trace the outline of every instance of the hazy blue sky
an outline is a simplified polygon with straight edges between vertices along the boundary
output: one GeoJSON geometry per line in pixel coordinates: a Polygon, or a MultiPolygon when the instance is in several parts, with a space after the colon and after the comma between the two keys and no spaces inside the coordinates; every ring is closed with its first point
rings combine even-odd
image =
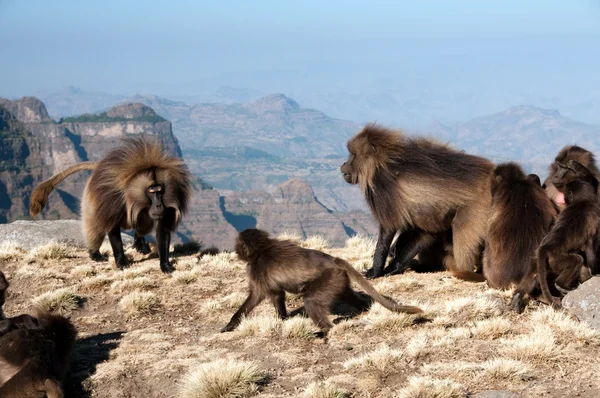
{"type": "Polygon", "coordinates": [[[512,84],[549,96],[562,96],[561,92],[600,98],[600,0],[458,0],[384,1],[220,1],[0,0],[0,36],[2,44],[2,58],[0,62],[0,95],[15,96],[71,85],[86,89],[128,94],[140,91],[162,94],[191,94],[212,85],[229,84],[267,91],[289,91],[301,96],[312,90],[326,91],[379,89],[376,84],[427,89],[426,83],[444,91],[461,87],[476,90],[482,85],[493,84],[503,88],[512,84]]]}

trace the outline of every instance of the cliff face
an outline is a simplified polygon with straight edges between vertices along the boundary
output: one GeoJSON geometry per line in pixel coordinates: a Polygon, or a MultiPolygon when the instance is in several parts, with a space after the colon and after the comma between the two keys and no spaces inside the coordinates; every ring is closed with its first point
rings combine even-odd
{"type": "MultiPolygon", "coordinates": [[[[9,222],[19,218],[27,218],[30,192],[39,182],[72,165],[82,161],[101,159],[108,151],[118,145],[121,139],[126,136],[144,135],[158,137],[171,153],[181,156],[181,149],[172,131],[170,122],[160,117],[150,108],[141,104],[128,104],[115,107],[102,114],[96,115],[85,115],[56,122],[50,119],[43,103],[32,96],[12,101],[0,97],[0,222],[9,222]]],[[[90,173],[83,172],[71,176],[66,180],[50,195],[49,202],[41,217],[45,219],[76,218],[79,212],[79,200],[90,173]]],[[[214,204],[218,208],[219,202],[217,197],[214,204]]]]}
{"type": "Polygon", "coordinates": [[[241,193],[233,193],[224,198],[224,207],[226,218],[239,230],[250,227],[257,227],[266,230],[275,235],[285,232],[294,232],[305,238],[311,235],[320,235],[325,237],[335,246],[343,245],[348,237],[356,233],[369,234],[376,233],[376,225],[366,213],[359,212],[355,214],[335,213],[328,209],[318,201],[310,185],[305,181],[298,179],[292,179],[282,184],[271,194],[258,191],[253,191],[241,193]]]}

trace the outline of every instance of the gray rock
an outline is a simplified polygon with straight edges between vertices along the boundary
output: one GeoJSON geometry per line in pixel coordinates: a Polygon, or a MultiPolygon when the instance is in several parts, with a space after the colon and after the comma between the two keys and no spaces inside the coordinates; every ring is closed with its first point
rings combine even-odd
{"type": "Polygon", "coordinates": [[[582,284],[576,289],[568,293],[562,300],[562,305],[566,308],[580,320],[591,326],[592,328],[600,330],[600,277],[594,277],[582,284]]]}
{"type": "Polygon", "coordinates": [[[485,391],[472,396],[472,398],[520,398],[520,396],[511,392],[502,390],[488,390],[490,391],[485,391]]]}
{"type": "MultiPolygon", "coordinates": [[[[78,248],[87,248],[86,243],[82,231],[80,220],[31,221],[19,220],[9,224],[0,224],[0,242],[12,241],[26,250],[30,250],[36,247],[41,246],[54,241],[71,245],[78,248]]],[[[133,238],[128,235],[122,234],[123,244],[133,243],[133,238]]]]}

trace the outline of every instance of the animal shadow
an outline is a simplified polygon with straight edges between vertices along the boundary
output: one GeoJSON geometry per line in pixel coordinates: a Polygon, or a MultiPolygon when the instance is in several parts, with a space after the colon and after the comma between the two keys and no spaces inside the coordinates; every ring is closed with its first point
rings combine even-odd
{"type": "MultiPolygon", "coordinates": [[[[373,299],[364,292],[358,291],[356,293],[362,301],[362,305],[358,308],[351,305],[342,300],[335,300],[330,310],[331,314],[339,316],[335,320],[334,318],[333,323],[336,324],[344,320],[350,319],[359,315],[369,310],[373,303],[373,299]]],[[[307,317],[304,305],[288,314],[290,317],[299,316],[307,317]]]]}
{"type": "Polygon", "coordinates": [[[65,393],[65,398],[89,398],[91,395],[86,380],[96,372],[96,368],[98,364],[109,359],[109,355],[112,350],[118,347],[121,338],[124,332],[113,332],[94,335],[76,341],[74,347],[69,375],[65,381],[64,385],[65,393]]]}

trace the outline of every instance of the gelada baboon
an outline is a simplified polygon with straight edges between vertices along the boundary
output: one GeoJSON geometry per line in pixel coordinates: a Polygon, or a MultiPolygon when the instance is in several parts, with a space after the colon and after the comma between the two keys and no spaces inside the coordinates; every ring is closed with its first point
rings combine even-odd
{"type": "Polygon", "coordinates": [[[332,325],[328,319],[331,307],[335,300],[341,300],[359,309],[364,307],[364,302],[350,286],[350,279],[354,280],[376,301],[391,311],[421,314],[422,310],[416,307],[400,305],[377,292],[368,281],[345,260],[333,257],[320,251],[303,248],[288,240],[279,240],[271,238],[267,232],[257,229],[247,229],[238,234],[235,250],[239,258],[248,263],[249,296],[221,332],[234,330],[241,321],[242,317],[247,315],[267,297],[274,305],[278,317],[285,319],[287,315],[285,300],[285,293],[302,294],[306,313],[321,330],[322,335],[326,335],[332,325]]]}
{"type": "Polygon", "coordinates": [[[554,161],[550,166],[548,176],[544,182],[543,188],[544,187],[548,196],[558,207],[561,212],[564,209],[566,205],[564,194],[556,189],[556,188],[552,182],[552,178],[559,170],[561,165],[566,165],[570,159],[576,161],[588,169],[595,177],[595,178],[600,180],[600,170],[598,170],[593,153],[585,149],[578,146],[566,146],[560,150],[554,161]]]}
{"type": "Polygon", "coordinates": [[[500,289],[508,289],[517,286],[512,301],[512,307],[520,313],[524,307],[524,297],[532,292],[536,283],[536,263],[532,260],[541,241],[550,230],[557,216],[557,211],[541,186],[539,176],[532,174],[526,176],[521,167],[514,163],[505,163],[497,166],[492,181],[492,212],[490,217],[487,237],[483,257],[483,273],[490,287],[500,289]]]}
{"type": "Polygon", "coordinates": [[[48,313],[38,314],[39,329],[18,328],[0,337],[0,398],[63,398],[61,383],[65,376],[69,367],[71,351],[75,341],[77,332],[71,322],[66,318],[48,313]]]}
{"type": "Polygon", "coordinates": [[[560,307],[561,299],[552,295],[549,287],[553,283],[562,290],[568,290],[574,288],[577,284],[590,278],[592,272],[596,267],[596,248],[598,243],[600,227],[600,205],[597,194],[598,186],[598,180],[592,172],[576,161],[570,160],[566,165],[566,170],[562,175],[553,177],[552,182],[557,189],[565,195],[567,207],[561,212],[555,225],[548,235],[543,239],[537,253],[538,262],[537,266],[538,276],[542,292],[546,301],[556,307],[560,307]]]}
{"type": "Polygon", "coordinates": [[[5,297],[6,291],[9,286],[9,284],[3,272],[0,270],[0,336],[1,336],[12,330],[19,328],[28,328],[33,329],[39,326],[36,318],[27,314],[23,314],[15,317],[6,318],[3,312],[3,306],[5,302],[5,297]]]}
{"type": "Polygon", "coordinates": [[[161,270],[167,273],[174,270],[169,261],[169,250],[171,234],[176,228],[187,209],[191,190],[189,172],[182,159],[170,156],[159,143],[142,138],[129,138],[124,140],[123,145],[109,152],[104,159],[96,163],[84,163],[73,166],[42,183],[34,191],[31,198],[30,211],[32,217],[39,213],[46,203],[48,196],[54,187],[68,176],[80,170],[94,170],[83,193],[82,208],[82,221],[91,259],[98,261],[106,261],[99,251],[104,238],[108,234],[117,267],[126,266],[128,261],[124,254],[120,228],[135,230],[134,247],[140,252],[146,254],[151,251],[143,238],[156,227],[156,234],[161,270]]]}
{"type": "Polygon", "coordinates": [[[375,252],[373,266],[367,273],[368,278],[384,275],[383,267],[394,235],[397,231],[403,232],[411,229],[433,234],[445,231],[451,227],[455,271],[474,271],[479,268],[480,248],[484,241],[491,203],[490,180],[494,165],[484,158],[469,155],[429,139],[409,137],[402,133],[373,124],[369,124],[348,142],[349,159],[340,167],[344,177],[349,184],[359,184],[374,215],[380,226],[379,236],[375,252]]]}

